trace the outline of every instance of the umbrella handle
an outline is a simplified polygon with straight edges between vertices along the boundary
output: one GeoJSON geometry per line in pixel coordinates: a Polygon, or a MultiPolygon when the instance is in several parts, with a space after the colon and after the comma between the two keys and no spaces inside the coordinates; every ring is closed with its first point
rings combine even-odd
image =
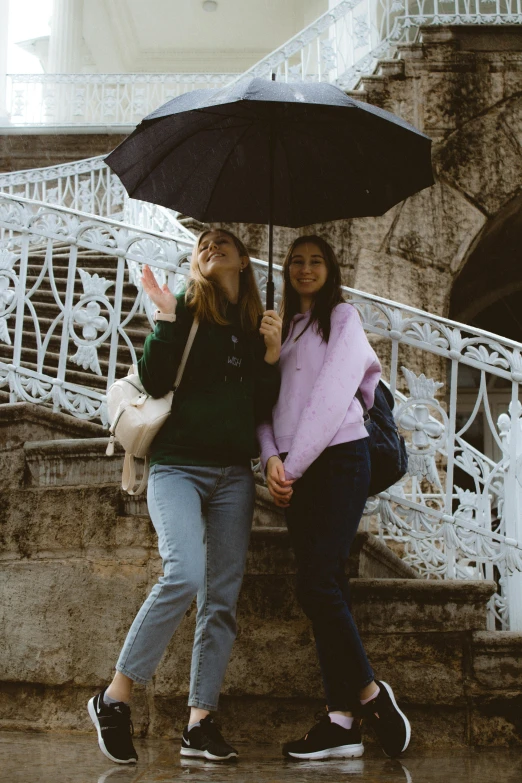
{"type": "Polygon", "coordinates": [[[266,287],[266,310],[274,310],[275,286],[273,280],[268,280],[266,287]]]}

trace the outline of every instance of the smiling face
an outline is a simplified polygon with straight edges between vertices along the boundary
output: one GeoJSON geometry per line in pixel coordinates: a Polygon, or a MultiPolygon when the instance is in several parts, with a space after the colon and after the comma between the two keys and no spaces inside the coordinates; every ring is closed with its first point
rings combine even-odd
{"type": "Polygon", "coordinates": [[[297,245],[292,253],[288,263],[289,277],[292,288],[302,297],[314,297],[326,283],[328,276],[328,269],[327,262],[319,246],[312,242],[305,242],[297,245]]]}
{"type": "Polygon", "coordinates": [[[222,279],[224,275],[228,276],[232,273],[238,274],[248,264],[248,259],[240,254],[231,236],[219,230],[213,230],[204,234],[199,243],[197,260],[199,268],[203,277],[216,280],[222,279]]]}

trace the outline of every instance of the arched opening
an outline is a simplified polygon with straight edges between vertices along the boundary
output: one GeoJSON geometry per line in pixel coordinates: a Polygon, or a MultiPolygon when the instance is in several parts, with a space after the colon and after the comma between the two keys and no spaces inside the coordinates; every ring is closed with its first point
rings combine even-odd
{"type": "MultiPolygon", "coordinates": [[[[452,288],[449,318],[522,343],[522,194],[506,205],[484,229],[470,253],[452,288]]],[[[457,431],[466,423],[472,412],[477,399],[480,381],[480,372],[470,367],[461,366],[459,374],[457,431]]],[[[486,420],[485,410],[481,409],[465,435],[466,440],[487,456],[495,460],[500,459],[500,452],[486,420]]],[[[497,421],[499,414],[507,411],[511,398],[511,383],[507,380],[489,375],[487,385],[488,397],[493,423],[497,421]]]]}

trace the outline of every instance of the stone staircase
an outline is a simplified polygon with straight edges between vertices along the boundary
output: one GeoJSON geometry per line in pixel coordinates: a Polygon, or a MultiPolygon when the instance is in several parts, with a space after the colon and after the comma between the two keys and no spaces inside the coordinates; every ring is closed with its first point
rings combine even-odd
{"type": "MultiPolygon", "coordinates": [[[[68,362],[65,379],[71,383],[105,392],[107,375],[110,343],[106,341],[97,349],[101,375],[68,362]]],[[[42,335],[45,335],[61,312],[54,295],[47,273],[31,298],[42,335]]],[[[77,267],[92,275],[96,274],[115,283],[117,270],[117,258],[99,252],[78,248],[77,267]]],[[[24,318],[23,341],[20,365],[27,368],[37,371],[37,342],[34,320],[26,307],[24,318]]],[[[53,248],[53,273],[56,289],[63,302],[65,296],[69,261],[69,246],[55,244],[53,248]]],[[[51,377],[55,377],[59,361],[62,332],[61,321],[49,341],[42,370],[51,377]]],[[[151,331],[145,314],[136,313],[126,328],[126,333],[140,356],[145,336],[151,331]]],[[[31,252],[27,276],[27,290],[36,283],[45,263],[45,249],[31,252]]],[[[123,286],[122,306],[122,321],[130,312],[136,300],[136,287],[127,281],[123,286]]],[[[126,375],[131,359],[130,350],[120,339],[117,361],[116,378],[126,375]]],[[[11,346],[0,341],[0,361],[8,363],[12,361],[15,329],[15,316],[8,321],[11,346]]],[[[83,293],[81,281],[77,275],[74,288],[73,306],[78,302],[83,293]]],[[[0,390],[0,404],[9,402],[9,391],[0,390]]],[[[106,291],[109,302],[114,305],[114,284],[106,291]]],[[[69,346],[69,357],[75,353],[76,347],[71,340],[69,346]]],[[[75,325],[76,332],[81,336],[81,326],[75,325]]]]}
{"type": "MultiPolygon", "coordinates": [[[[119,489],[122,455],[105,458],[106,432],[97,424],[79,421],[37,405],[0,405],[0,571],[4,599],[0,608],[0,729],[93,731],[85,712],[85,701],[108,680],[130,622],[160,571],[154,533],[148,518],[145,498],[129,498],[119,489]]],[[[492,582],[421,580],[381,541],[367,531],[358,535],[348,564],[355,615],[377,675],[391,682],[413,726],[412,745],[521,745],[522,741],[522,634],[486,631],[486,605],[495,588],[492,582]]],[[[238,609],[239,633],[223,690],[220,717],[230,739],[279,742],[308,729],[314,709],[323,705],[321,683],[310,626],[294,599],[293,584],[295,568],[281,514],[274,507],[264,486],[258,481],[254,524],[245,578],[238,609]]],[[[374,74],[363,77],[352,96],[397,113],[426,130],[436,143],[451,133],[459,119],[454,93],[460,84],[454,74],[475,69],[481,77],[490,72],[506,83],[506,94],[519,83],[509,74],[503,77],[496,64],[497,54],[488,55],[493,63],[477,62],[478,55],[460,49],[457,30],[431,28],[423,33],[423,43],[400,46],[397,59],[380,61],[374,74]],[[441,110],[418,96],[436,94],[444,77],[448,83],[441,110]]],[[[149,687],[137,688],[133,720],[141,736],[179,736],[185,719],[194,613],[192,606],[149,687]]],[[[113,259],[83,251],[78,266],[114,280],[113,259]]],[[[38,313],[49,325],[58,312],[49,289],[34,297],[38,313]]],[[[104,380],[78,369],[69,371],[67,377],[103,390],[104,380]]],[[[28,321],[22,361],[34,367],[35,343],[28,321]]],[[[149,326],[138,318],[133,324],[135,345],[141,345],[149,326]]],[[[68,263],[65,253],[56,263],[58,287],[62,290],[68,263]]],[[[482,82],[473,82],[462,100],[472,104],[471,95],[487,93],[482,82]]],[[[394,265],[394,278],[413,279],[412,267],[394,265]]],[[[35,280],[44,258],[34,252],[30,280],[35,280]]],[[[123,307],[128,313],[135,289],[125,288],[123,307]]],[[[120,355],[118,373],[124,374],[130,358],[120,355]]],[[[11,349],[0,343],[0,359],[7,360],[11,349]]],[[[51,343],[55,348],[47,366],[55,368],[58,343],[51,343]]],[[[423,307],[423,301],[409,292],[407,301],[423,307]]],[[[106,354],[99,350],[102,372],[106,366],[106,354]]],[[[409,232],[413,220],[410,214],[404,222],[409,232]]],[[[379,270],[387,259],[379,255],[379,270]]],[[[392,289],[386,295],[400,299],[392,289]]],[[[9,397],[0,391],[0,403],[9,397]]]]}
{"type": "MultiPolygon", "coordinates": [[[[39,730],[90,730],[84,704],[96,689],[107,681],[132,618],[161,570],[144,498],[132,499],[119,489],[122,454],[104,457],[106,438],[102,427],[36,406],[20,403],[0,406],[0,576],[3,594],[0,645],[0,728],[39,730]]],[[[522,738],[522,718],[520,689],[522,634],[486,632],[486,604],[494,589],[493,582],[421,581],[385,544],[367,531],[358,534],[349,563],[355,615],[377,675],[392,682],[413,726],[414,744],[519,744],[522,738]]],[[[281,514],[271,503],[266,488],[258,481],[255,518],[245,578],[238,609],[239,631],[224,688],[219,716],[234,740],[278,741],[306,729],[315,709],[322,705],[322,689],[310,626],[294,599],[293,583],[295,568],[281,514]]],[[[191,645],[196,608],[190,608],[153,681],[147,688],[137,688],[133,721],[141,736],[179,736],[185,720],[191,645]]]]}

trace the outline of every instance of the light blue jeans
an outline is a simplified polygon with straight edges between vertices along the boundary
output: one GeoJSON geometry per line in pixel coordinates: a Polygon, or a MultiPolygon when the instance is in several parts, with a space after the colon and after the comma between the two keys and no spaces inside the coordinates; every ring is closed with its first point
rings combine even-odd
{"type": "Polygon", "coordinates": [[[137,683],[145,684],[151,679],[167,646],[195,596],[197,596],[197,613],[190,679],[189,706],[210,710],[216,710],[220,691],[236,632],[236,606],[244,570],[253,514],[255,491],[252,470],[246,466],[214,467],[186,467],[154,465],[151,469],[148,487],[148,509],[156,531],[164,572],[139,611],[130,629],[115,668],[137,683]]]}

